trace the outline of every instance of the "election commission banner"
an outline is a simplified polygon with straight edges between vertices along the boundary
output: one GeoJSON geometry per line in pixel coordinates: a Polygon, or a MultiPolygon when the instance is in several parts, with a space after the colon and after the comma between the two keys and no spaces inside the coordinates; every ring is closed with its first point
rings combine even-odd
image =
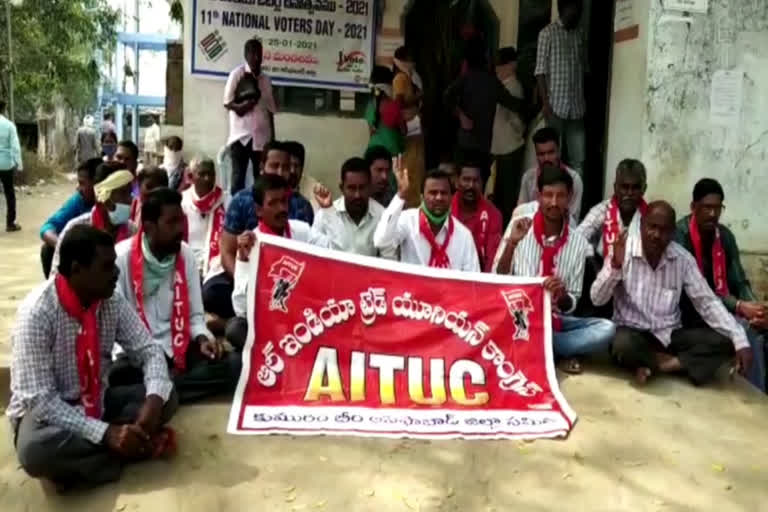
{"type": "Polygon", "coordinates": [[[374,57],[375,34],[374,15],[375,0],[193,0],[191,59],[191,71],[193,75],[225,78],[236,67],[244,62],[243,48],[246,41],[254,37],[261,39],[264,47],[263,70],[277,85],[285,85],[354,90],[367,90],[374,57]]]}
{"type": "Polygon", "coordinates": [[[248,292],[249,333],[243,360],[243,369],[230,415],[228,431],[235,434],[324,434],[390,437],[496,439],[555,437],[567,435],[577,417],[559,391],[553,363],[549,298],[539,280],[433,269],[325,250],[281,238],[259,234],[248,292]]]}

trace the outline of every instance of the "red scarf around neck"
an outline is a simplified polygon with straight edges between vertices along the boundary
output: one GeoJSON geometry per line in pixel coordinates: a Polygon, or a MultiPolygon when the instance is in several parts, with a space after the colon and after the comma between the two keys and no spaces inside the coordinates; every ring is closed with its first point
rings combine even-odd
{"type": "MultiPolygon", "coordinates": [[[[545,243],[546,236],[545,231],[545,222],[543,213],[539,209],[534,216],[533,221],[533,230],[536,241],[542,249],[541,271],[540,276],[545,277],[553,276],[555,273],[555,259],[567,242],[569,234],[569,226],[568,219],[563,219],[563,229],[559,238],[551,245],[545,243]]],[[[562,327],[562,322],[558,316],[553,314],[552,323],[554,331],[560,331],[562,327]]]]}
{"type": "Polygon", "coordinates": [[[447,253],[447,249],[454,231],[453,215],[449,215],[446,221],[447,225],[447,232],[443,244],[438,244],[435,236],[431,228],[429,221],[423,211],[419,211],[419,224],[420,232],[429,244],[431,249],[430,261],[428,266],[436,268],[450,268],[451,263],[447,253]]]}
{"type": "MultiPolygon", "coordinates": [[[[623,222],[620,215],[619,204],[615,196],[611,199],[603,226],[603,254],[607,255],[611,247],[618,239],[622,231],[623,222]]],[[[642,198],[637,208],[642,218],[647,210],[647,204],[642,198]]]]}
{"type": "MultiPolygon", "coordinates": [[[[482,195],[479,199],[477,209],[473,215],[479,215],[479,224],[474,224],[478,231],[473,231],[473,235],[480,262],[481,269],[485,269],[485,263],[488,256],[486,253],[488,232],[491,212],[488,201],[482,195]]],[[[452,201],[451,210],[451,214],[455,217],[463,221],[463,217],[460,211],[460,201],[459,196],[460,192],[457,192],[452,201]]]]}
{"type": "Polygon", "coordinates": [[[93,303],[85,310],[81,304],[80,300],[64,276],[57,274],[55,278],[55,285],[58,299],[65,312],[73,318],[81,325],[75,341],[76,360],[80,389],[80,399],[85,411],[86,416],[93,418],[101,418],[101,405],[100,344],[97,314],[100,302],[93,303]]]}
{"type": "Polygon", "coordinates": [[[220,239],[225,219],[226,211],[222,200],[223,196],[223,190],[218,186],[202,198],[197,199],[196,192],[192,196],[192,200],[195,207],[203,216],[207,215],[213,211],[212,217],[208,222],[208,250],[204,270],[207,272],[213,260],[220,255],[220,239]]]}
{"type": "Polygon", "coordinates": [[[276,236],[281,236],[285,238],[291,239],[292,238],[290,226],[290,221],[287,221],[284,230],[283,235],[280,235],[274,231],[264,222],[260,221],[258,225],[258,230],[262,233],[271,235],[276,236]]]}
{"type": "Polygon", "coordinates": [[[137,197],[132,200],[130,214],[130,219],[134,224],[139,225],[141,220],[141,202],[139,197],[137,197]]]}
{"type": "MultiPolygon", "coordinates": [[[[91,214],[91,226],[106,232],[107,220],[107,216],[103,213],[102,208],[98,205],[93,207],[91,214]]],[[[117,227],[115,238],[115,244],[130,237],[130,232],[127,223],[117,227]]]]}
{"type": "MultiPolygon", "coordinates": [[[[176,262],[173,279],[174,294],[173,303],[168,306],[172,308],[171,319],[171,330],[174,365],[175,369],[182,373],[186,370],[186,354],[190,339],[190,311],[185,262],[181,252],[176,255],[176,262]]],[[[137,312],[147,328],[152,333],[144,312],[143,295],[143,273],[144,259],[142,247],[143,230],[141,228],[132,241],[130,259],[130,271],[133,290],[136,298],[137,312]]]]}
{"type": "MultiPolygon", "coordinates": [[[[725,297],[729,295],[726,266],[725,252],[721,240],[719,228],[715,228],[715,237],[712,246],[712,265],[713,281],[715,288],[715,293],[721,297],[725,297]]],[[[702,239],[696,222],[695,215],[691,215],[689,226],[689,231],[697,262],[699,268],[702,273],[704,272],[702,239]]]]}

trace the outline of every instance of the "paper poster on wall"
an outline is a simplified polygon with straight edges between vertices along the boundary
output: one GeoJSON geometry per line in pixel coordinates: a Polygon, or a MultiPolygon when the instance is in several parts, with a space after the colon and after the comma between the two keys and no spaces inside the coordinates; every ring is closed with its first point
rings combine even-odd
{"type": "Polygon", "coordinates": [[[710,121],[712,125],[734,126],[740,122],[743,100],[743,81],[744,75],[743,71],[739,70],[728,71],[724,70],[719,70],[714,73],[712,79],[710,103],[710,121]]]}
{"type": "Polygon", "coordinates": [[[664,0],[663,4],[665,9],[705,14],[708,12],[708,6],[709,0],[664,0]]]}
{"type": "Polygon", "coordinates": [[[271,77],[274,84],[348,90],[367,90],[375,49],[374,0],[315,1],[295,0],[238,2],[222,2],[218,0],[193,0],[192,22],[191,71],[192,75],[226,78],[230,71],[243,62],[244,43],[255,36],[262,40],[264,50],[262,71],[271,77]]]}
{"type": "Polygon", "coordinates": [[[617,43],[637,38],[639,34],[639,29],[634,12],[634,0],[617,0],[616,7],[614,25],[614,41],[617,43]]]}

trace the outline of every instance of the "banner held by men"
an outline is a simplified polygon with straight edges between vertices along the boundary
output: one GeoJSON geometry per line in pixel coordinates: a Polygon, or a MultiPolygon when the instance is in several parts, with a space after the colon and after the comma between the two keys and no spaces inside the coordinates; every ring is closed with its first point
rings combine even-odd
{"type": "Polygon", "coordinates": [[[285,239],[261,234],[251,257],[257,259],[249,283],[249,333],[242,373],[230,415],[229,432],[237,434],[319,434],[427,438],[510,439],[566,436],[577,417],[560,393],[554,371],[549,298],[539,280],[431,269],[313,248],[285,239]]]}
{"type": "Polygon", "coordinates": [[[190,48],[193,75],[226,77],[231,70],[243,62],[242,49],[246,41],[258,34],[264,49],[262,71],[271,77],[273,84],[363,91],[367,89],[374,58],[375,27],[374,22],[374,0],[287,0],[244,3],[225,3],[215,0],[194,0],[192,13],[193,43],[190,48]]]}

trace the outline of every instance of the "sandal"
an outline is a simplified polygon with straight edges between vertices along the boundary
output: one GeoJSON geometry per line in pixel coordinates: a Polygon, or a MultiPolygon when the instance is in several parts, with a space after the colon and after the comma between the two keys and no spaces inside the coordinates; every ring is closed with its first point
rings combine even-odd
{"type": "Polygon", "coordinates": [[[566,373],[573,375],[581,374],[583,371],[580,362],[577,358],[568,358],[561,361],[559,365],[558,365],[560,370],[566,373]]]}

